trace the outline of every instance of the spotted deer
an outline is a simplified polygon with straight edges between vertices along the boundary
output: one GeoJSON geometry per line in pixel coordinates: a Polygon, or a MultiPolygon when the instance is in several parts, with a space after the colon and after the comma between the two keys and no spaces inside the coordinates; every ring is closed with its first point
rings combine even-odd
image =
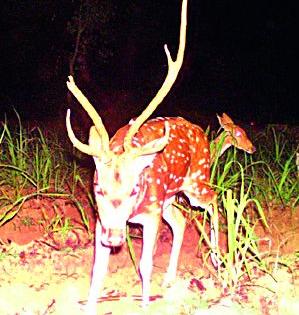
{"type": "Polygon", "coordinates": [[[217,195],[209,184],[211,162],[208,139],[203,130],[198,126],[193,124],[182,118],[162,117],[146,121],[168,93],[175,81],[183,61],[186,37],[187,15],[187,0],[182,0],[180,38],[177,59],[173,60],[166,45],[164,47],[168,62],[168,73],[162,86],[148,106],[139,116],[117,131],[115,135],[110,139],[100,116],[76,85],[71,76],[67,84],[68,88],[77,99],[93,121],[94,126],[90,127],[89,143],[85,144],[77,139],[71,127],[70,118],[70,110],[67,111],[66,124],[69,137],[74,146],[81,151],[92,156],[96,167],[94,178],[94,192],[97,205],[97,217],[95,235],[95,255],[90,289],[86,308],[87,314],[95,314],[97,300],[107,271],[111,247],[120,246],[126,241],[126,227],[127,221],[143,225],[143,246],[139,268],[142,284],[142,304],[146,306],[149,302],[150,290],[150,282],[153,265],[153,253],[160,221],[162,217],[169,223],[173,233],[173,239],[169,265],[164,280],[165,285],[175,279],[179,254],[185,228],[185,217],[177,208],[172,205],[176,194],[183,191],[188,197],[192,205],[199,206],[209,211],[213,227],[211,236],[213,247],[217,242],[217,195]]]}

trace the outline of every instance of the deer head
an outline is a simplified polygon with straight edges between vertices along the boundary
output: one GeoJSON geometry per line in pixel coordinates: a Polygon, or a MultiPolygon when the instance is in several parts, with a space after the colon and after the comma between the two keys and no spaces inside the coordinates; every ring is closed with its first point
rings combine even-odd
{"type": "Polygon", "coordinates": [[[179,46],[176,60],[173,60],[166,44],[164,47],[168,62],[168,72],[164,82],[155,96],[143,112],[130,124],[127,132],[123,140],[121,151],[117,152],[110,149],[110,143],[109,136],[100,116],[94,108],[76,85],[71,75],[66,85],[73,95],[74,95],[93,121],[94,126],[90,127],[89,143],[85,144],[76,138],[71,126],[70,119],[70,110],[67,111],[66,119],[66,123],[68,135],[74,146],[79,150],[89,155],[93,156],[96,167],[94,187],[98,210],[99,218],[102,225],[102,244],[109,246],[116,246],[121,245],[125,240],[126,232],[126,222],[133,213],[135,208],[142,202],[146,187],[143,174],[145,168],[151,164],[157,153],[165,147],[168,141],[169,135],[169,126],[166,121],[163,136],[143,145],[137,146],[133,144],[132,139],[139,129],[154,111],[168,93],[175,82],[183,61],[186,37],[187,15],[187,0],[183,0],[181,15],[180,38],[179,46]]]}
{"type": "Polygon", "coordinates": [[[249,139],[246,133],[242,128],[235,124],[232,120],[227,114],[223,113],[222,117],[217,115],[218,120],[220,125],[224,130],[226,134],[220,155],[227,149],[232,145],[239,149],[251,154],[255,152],[255,148],[252,143],[249,139]]]}

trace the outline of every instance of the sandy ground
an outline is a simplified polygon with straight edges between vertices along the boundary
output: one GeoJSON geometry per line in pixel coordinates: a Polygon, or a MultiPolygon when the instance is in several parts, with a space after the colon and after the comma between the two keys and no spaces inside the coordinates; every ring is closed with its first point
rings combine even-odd
{"type": "MultiPolygon", "coordinates": [[[[98,314],[131,314],[163,315],[196,314],[220,314],[224,312],[232,314],[298,315],[299,305],[299,237],[299,210],[292,213],[288,210],[275,209],[267,214],[272,229],[266,233],[262,228],[258,231],[261,238],[271,240],[273,266],[272,275],[263,273],[257,270],[253,279],[241,278],[239,288],[232,294],[228,293],[203,264],[197,245],[199,234],[193,225],[187,228],[181,254],[177,280],[171,288],[162,288],[161,284],[168,262],[172,238],[167,226],[162,224],[154,260],[154,270],[152,282],[152,301],[147,309],[140,308],[141,282],[136,272],[126,246],[111,256],[109,270],[105,283],[104,296],[98,302],[98,314]]],[[[0,315],[12,315],[83,314],[83,307],[87,297],[93,258],[93,243],[87,239],[86,233],[81,229],[72,231],[62,240],[59,235],[49,234],[43,235],[45,231],[40,228],[43,224],[35,224],[38,218],[33,218],[32,224],[28,224],[28,216],[32,214],[36,201],[31,201],[30,205],[25,205],[23,211],[12,221],[0,228],[0,238],[2,243],[0,249],[0,315]]],[[[77,211],[65,203],[64,208],[74,224],[79,220],[77,211]]],[[[141,239],[134,239],[133,243],[138,259],[141,249],[141,239]]],[[[38,207],[42,206],[39,200],[38,207]]],[[[51,204],[45,204],[50,208],[51,204]]]]}

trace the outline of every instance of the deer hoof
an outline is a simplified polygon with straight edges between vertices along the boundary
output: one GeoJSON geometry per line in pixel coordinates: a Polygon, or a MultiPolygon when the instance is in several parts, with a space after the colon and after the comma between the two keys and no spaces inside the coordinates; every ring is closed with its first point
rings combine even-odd
{"type": "Polygon", "coordinates": [[[143,298],[141,305],[142,310],[143,309],[146,309],[149,305],[149,298],[143,298]]]}
{"type": "Polygon", "coordinates": [[[165,276],[162,284],[163,288],[168,288],[172,286],[176,278],[176,275],[170,274],[167,273],[165,276]]]}
{"type": "Polygon", "coordinates": [[[97,314],[96,310],[96,306],[89,305],[87,304],[84,308],[84,314],[87,315],[95,315],[97,314]]]}

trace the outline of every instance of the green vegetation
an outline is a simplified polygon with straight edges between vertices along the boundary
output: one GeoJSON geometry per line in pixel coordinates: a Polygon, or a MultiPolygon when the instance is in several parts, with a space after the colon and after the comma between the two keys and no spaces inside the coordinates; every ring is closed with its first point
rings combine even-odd
{"type": "MultiPolygon", "coordinates": [[[[246,277],[251,279],[257,268],[266,274],[270,274],[273,279],[279,274],[279,265],[292,267],[292,263],[277,255],[273,258],[272,252],[259,252],[258,237],[254,232],[257,225],[268,228],[267,216],[275,207],[279,207],[282,212],[287,211],[293,213],[298,209],[299,185],[296,158],[298,147],[297,135],[288,129],[273,125],[267,127],[264,131],[254,134],[251,138],[256,147],[256,153],[249,155],[232,147],[222,156],[216,159],[211,168],[211,184],[218,193],[219,219],[219,233],[226,236],[226,245],[214,249],[219,265],[218,269],[214,269],[209,262],[212,247],[209,234],[209,217],[207,213],[192,209],[176,202],[176,206],[187,214],[190,223],[195,224],[201,236],[198,246],[204,251],[203,257],[205,265],[224,289],[232,293],[239,289],[240,280],[246,277]]],[[[90,234],[88,217],[80,198],[83,194],[93,208],[93,200],[90,182],[89,170],[79,167],[71,151],[71,146],[63,148],[63,140],[56,134],[38,127],[31,128],[23,126],[17,114],[17,124],[13,125],[5,120],[0,128],[0,228],[9,221],[13,220],[28,201],[53,200],[54,216],[49,216],[46,209],[40,208],[44,222],[36,222],[31,215],[24,216],[20,222],[23,226],[28,227],[37,224],[42,224],[46,232],[59,234],[62,239],[66,238],[69,232],[76,229],[69,218],[65,217],[58,210],[54,200],[65,200],[78,210],[84,227],[90,234]]],[[[131,240],[141,235],[132,235],[132,230],[127,235],[127,242],[132,260],[137,272],[137,261],[131,240]]],[[[2,251],[0,261],[12,253],[2,251]]]]}
{"type": "Polygon", "coordinates": [[[252,168],[252,173],[254,177],[254,194],[266,202],[268,206],[279,203],[284,207],[289,205],[293,210],[298,203],[299,197],[299,184],[296,163],[296,153],[299,149],[298,136],[294,130],[293,134],[285,125],[283,128],[279,128],[279,126],[271,125],[264,131],[256,135],[257,151],[257,155],[254,160],[261,165],[252,168]]]}
{"type": "MultiPolygon", "coordinates": [[[[81,202],[76,198],[75,191],[78,186],[85,189],[77,164],[69,158],[67,153],[59,141],[58,136],[47,131],[45,133],[38,127],[30,128],[26,128],[22,125],[20,117],[17,113],[17,122],[16,126],[11,127],[7,121],[3,121],[0,133],[0,227],[7,222],[15,217],[23,206],[26,201],[33,199],[49,198],[53,200],[60,198],[68,200],[76,206],[81,215],[83,223],[89,231],[89,223],[81,202]]],[[[31,221],[26,220],[23,225],[29,225],[31,221]]],[[[44,216],[48,215],[44,212],[44,216]]]]}
{"type": "Polygon", "coordinates": [[[201,236],[199,243],[199,248],[204,243],[210,248],[203,257],[207,267],[223,288],[233,293],[241,289],[241,279],[253,279],[255,273],[258,268],[265,274],[271,275],[272,283],[264,284],[264,288],[269,290],[278,297],[279,302],[282,295],[285,300],[294,299],[295,293],[291,286],[283,293],[279,290],[279,286],[272,284],[281,281],[277,275],[281,270],[279,266],[287,266],[291,269],[296,263],[296,253],[293,253],[292,262],[286,263],[278,251],[274,259],[271,251],[259,252],[258,245],[259,240],[255,232],[255,228],[258,224],[267,229],[268,225],[265,212],[270,213],[275,206],[284,211],[295,212],[298,205],[299,191],[299,184],[296,163],[296,153],[298,149],[298,141],[296,141],[296,132],[291,133],[286,127],[278,130],[275,126],[268,126],[264,131],[257,134],[252,140],[258,149],[253,155],[249,155],[236,149],[230,149],[211,166],[211,184],[218,193],[219,217],[220,227],[218,232],[227,237],[225,248],[219,246],[214,250],[219,263],[218,270],[213,269],[208,261],[212,246],[208,233],[209,229],[208,222],[208,215],[206,210],[203,214],[178,204],[175,205],[187,213],[190,221],[195,223],[201,236]],[[276,269],[272,269],[274,264],[276,269]]]}

